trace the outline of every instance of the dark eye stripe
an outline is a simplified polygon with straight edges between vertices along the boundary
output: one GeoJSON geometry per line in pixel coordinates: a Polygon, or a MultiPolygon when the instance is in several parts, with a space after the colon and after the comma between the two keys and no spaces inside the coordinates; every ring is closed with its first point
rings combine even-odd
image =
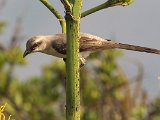
{"type": "Polygon", "coordinates": [[[34,44],[33,44],[32,48],[34,48],[38,46],[38,44],[36,43],[34,44]]]}
{"type": "Polygon", "coordinates": [[[40,45],[42,42],[42,41],[40,41],[36,43],[38,44],[36,45],[40,45]]]}
{"type": "Polygon", "coordinates": [[[37,46],[38,47],[42,42],[38,42],[36,43],[35,43],[31,46],[31,50],[35,50],[37,46]]]}
{"type": "Polygon", "coordinates": [[[32,47],[34,48],[40,45],[42,42],[38,42],[34,44],[33,45],[32,47]]]}

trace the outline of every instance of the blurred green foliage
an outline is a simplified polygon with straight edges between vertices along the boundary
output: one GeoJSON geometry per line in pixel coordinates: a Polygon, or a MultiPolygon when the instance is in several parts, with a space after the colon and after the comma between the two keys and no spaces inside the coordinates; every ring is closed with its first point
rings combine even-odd
{"type": "MultiPolygon", "coordinates": [[[[125,75],[121,69],[117,64],[117,58],[122,55],[120,51],[114,50],[109,50],[107,51],[94,53],[91,57],[86,66],[81,69],[81,119],[84,120],[158,120],[160,111],[160,100],[158,99],[152,102],[151,106],[146,103],[147,99],[144,100],[143,94],[139,95],[143,98],[136,103],[136,98],[133,98],[130,85],[130,82],[125,75]]],[[[10,50],[0,52],[1,57],[0,76],[0,104],[7,103],[7,113],[12,115],[12,118],[19,120],[45,120],[43,119],[52,120],[65,120],[65,75],[66,77],[65,69],[65,65],[62,60],[56,61],[46,65],[42,69],[43,73],[39,76],[32,77],[25,81],[19,80],[10,70],[14,71],[15,65],[25,65],[25,60],[21,59],[22,55],[22,50],[18,48],[12,48],[11,52],[9,52],[10,50]],[[14,68],[12,70],[11,67],[13,64],[14,68]],[[10,55],[7,54],[13,53],[10,55]]]]}
{"type": "Polygon", "coordinates": [[[4,29],[6,26],[6,22],[2,21],[0,21],[0,34],[2,34],[4,29]]]}
{"type": "MultiPolygon", "coordinates": [[[[141,86],[132,87],[132,82],[127,77],[121,68],[117,65],[117,59],[122,56],[122,52],[115,50],[109,50],[102,52],[97,52],[91,55],[88,61],[86,66],[81,69],[81,78],[80,82],[81,86],[81,119],[84,120],[160,120],[160,100],[159,98],[149,101],[147,97],[147,93],[142,89],[140,89],[141,86]],[[139,94],[139,88],[141,93],[139,94]]],[[[6,48],[1,42],[0,45],[0,105],[7,103],[5,114],[10,116],[10,113],[15,120],[65,120],[65,85],[66,81],[65,77],[66,75],[64,62],[62,60],[54,61],[49,64],[46,64],[42,69],[42,74],[39,76],[34,76],[29,78],[25,81],[20,80],[14,73],[16,66],[24,66],[25,68],[26,62],[22,57],[22,49],[16,45],[11,43],[10,47],[6,48]]],[[[4,28],[3,21],[0,25],[0,33],[4,28]]],[[[140,79],[134,83],[139,84],[140,79]]]]}

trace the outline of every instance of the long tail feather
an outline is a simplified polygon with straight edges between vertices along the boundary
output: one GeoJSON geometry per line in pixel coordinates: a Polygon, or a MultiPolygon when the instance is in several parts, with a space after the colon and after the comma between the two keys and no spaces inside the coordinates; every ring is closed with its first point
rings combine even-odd
{"type": "Polygon", "coordinates": [[[121,49],[131,50],[134,51],[145,52],[149,53],[160,54],[160,50],[152,48],[144,47],[139,46],[135,45],[125,44],[119,43],[115,43],[115,47],[121,49]]]}

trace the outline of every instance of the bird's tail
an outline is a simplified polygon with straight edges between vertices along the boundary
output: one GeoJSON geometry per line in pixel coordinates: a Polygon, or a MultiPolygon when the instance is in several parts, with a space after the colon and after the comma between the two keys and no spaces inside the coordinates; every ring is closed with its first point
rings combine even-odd
{"type": "Polygon", "coordinates": [[[160,50],[152,48],[138,46],[136,45],[125,44],[121,43],[115,43],[117,42],[113,43],[114,44],[113,47],[116,48],[129,50],[143,52],[152,53],[156,54],[160,54],[160,50]]]}
{"type": "Polygon", "coordinates": [[[123,49],[135,51],[144,52],[158,54],[160,54],[160,50],[152,48],[138,46],[136,45],[125,44],[121,43],[117,43],[112,41],[108,41],[106,45],[106,48],[109,44],[110,42],[112,44],[110,48],[114,48],[123,49]]]}

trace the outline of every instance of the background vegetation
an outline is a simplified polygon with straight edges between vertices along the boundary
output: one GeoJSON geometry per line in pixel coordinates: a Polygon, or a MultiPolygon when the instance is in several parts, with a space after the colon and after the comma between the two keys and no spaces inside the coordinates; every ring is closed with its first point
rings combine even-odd
{"type": "MultiPolygon", "coordinates": [[[[142,70],[143,70],[142,66],[138,64],[137,66],[139,69],[139,73],[134,81],[129,80],[126,76],[122,69],[118,66],[117,62],[117,58],[123,55],[121,51],[115,50],[108,50],[103,52],[92,54],[89,59],[86,67],[83,67],[81,71],[81,116],[82,120],[160,120],[160,98],[156,98],[151,101],[148,101],[148,97],[146,91],[143,90],[142,85],[142,70]]],[[[10,42],[7,46],[0,42],[0,105],[7,103],[6,110],[5,114],[9,116],[11,114],[13,119],[20,120],[61,120],[65,119],[65,75],[66,77],[65,68],[65,64],[61,61],[54,61],[45,65],[42,69],[43,73],[39,76],[34,76],[25,81],[21,81],[14,73],[16,66],[25,66],[27,63],[22,57],[23,50],[18,46],[20,35],[21,22],[23,21],[22,17],[19,18],[17,18],[17,24],[15,25],[15,29],[12,36],[10,36],[10,42]]],[[[6,34],[2,31],[7,27],[5,21],[0,21],[0,30],[1,34],[6,34]]]]}

